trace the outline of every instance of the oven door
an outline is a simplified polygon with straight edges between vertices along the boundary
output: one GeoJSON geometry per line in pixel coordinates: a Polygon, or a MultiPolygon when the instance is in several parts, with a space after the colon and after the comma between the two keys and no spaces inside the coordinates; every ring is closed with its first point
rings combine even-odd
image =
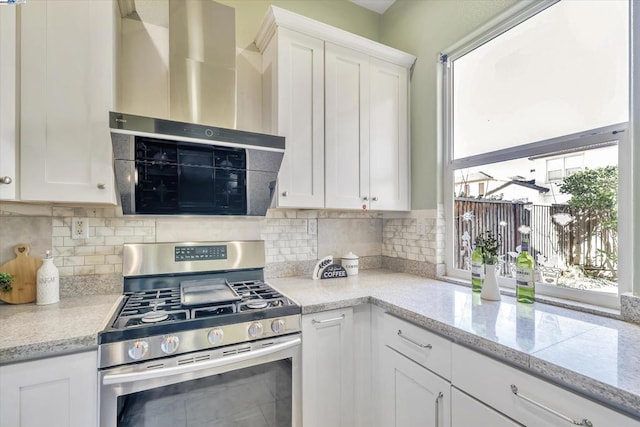
{"type": "Polygon", "coordinates": [[[182,355],[143,363],[107,369],[99,373],[100,389],[100,427],[221,426],[231,425],[254,426],[301,427],[301,344],[300,334],[182,355]]]}

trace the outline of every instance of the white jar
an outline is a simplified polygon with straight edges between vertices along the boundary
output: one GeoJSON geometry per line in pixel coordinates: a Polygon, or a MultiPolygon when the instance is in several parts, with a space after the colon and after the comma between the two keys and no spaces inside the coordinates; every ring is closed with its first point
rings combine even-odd
{"type": "Polygon", "coordinates": [[[348,276],[353,276],[358,274],[359,266],[359,257],[352,252],[350,252],[341,258],[341,263],[343,267],[344,267],[346,271],[348,276]]]}
{"type": "Polygon", "coordinates": [[[37,288],[36,305],[42,305],[51,304],[59,302],[59,272],[53,261],[50,251],[46,251],[46,256],[43,260],[43,265],[37,270],[37,288]]]}

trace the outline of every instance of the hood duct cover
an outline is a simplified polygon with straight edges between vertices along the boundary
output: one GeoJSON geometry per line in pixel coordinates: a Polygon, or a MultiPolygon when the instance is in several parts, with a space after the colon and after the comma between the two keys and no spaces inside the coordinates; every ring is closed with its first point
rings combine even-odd
{"type": "Polygon", "coordinates": [[[236,74],[235,9],[209,0],[119,0],[121,15],[121,40],[118,65],[118,90],[117,109],[124,113],[226,128],[236,128],[236,74]]]}

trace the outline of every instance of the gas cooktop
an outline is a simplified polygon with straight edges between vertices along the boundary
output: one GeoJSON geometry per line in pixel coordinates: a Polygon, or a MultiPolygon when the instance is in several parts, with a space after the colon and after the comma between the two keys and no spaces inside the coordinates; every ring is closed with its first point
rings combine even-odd
{"type": "Polygon", "coordinates": [[[167,333],[229,324],[298,314],[302,312],[299,306],[262,281],[241,281],[228,283],[240,298],[236,301],[211,302],[201,305],[189,306],[181,304],[181,288],[163,288],[126,293],[119,308],[106,329],[99,334],[99,344],[143,337],[160,333],[167,333]]]}

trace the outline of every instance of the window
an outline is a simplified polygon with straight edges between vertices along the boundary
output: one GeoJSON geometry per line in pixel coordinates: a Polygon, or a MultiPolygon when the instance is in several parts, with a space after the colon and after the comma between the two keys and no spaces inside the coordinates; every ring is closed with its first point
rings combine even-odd
{"type": "Polygon", "coordinates": [[[629,106],[629,0],[604,0],[574,1],[562,0],[517,7],[514,13],[488,31],[459,44],[444,55],[446,174],[447,257],[447,275],[469,278],[468,249],[477,235],[488,230],[502,235],[500,273],[502,286],[514,286],[514,262],[519,252],[522,232],[530,233],[531,251],[537,263],[537,292],[613,307],[618,305],[619,256],[626,243],[618,241],[618,210],[623,218],[630,202],[625,200],[618,206],[618,191],[629,193],[630,172],[628,130],[629,106]],[[477,194],[468,192],[468,180],[461,181],[461,177],[488,176],[477,194]],[[460,183],[464,184],[464,194],[460,194],[460,183]]]}
{"type": "MultiPolygon", "coordinates": [[[[565,178],[583,170],[584,155],[577,155],[567,156],[559,158],[555,158],[547,160],[546,165],[547,172],[546,177],[546,181],[549,183],[555,183],[560,182],[565,178]]],[[[596,162],[594,162],[589,165],[593,167],[596,162]]]]}

